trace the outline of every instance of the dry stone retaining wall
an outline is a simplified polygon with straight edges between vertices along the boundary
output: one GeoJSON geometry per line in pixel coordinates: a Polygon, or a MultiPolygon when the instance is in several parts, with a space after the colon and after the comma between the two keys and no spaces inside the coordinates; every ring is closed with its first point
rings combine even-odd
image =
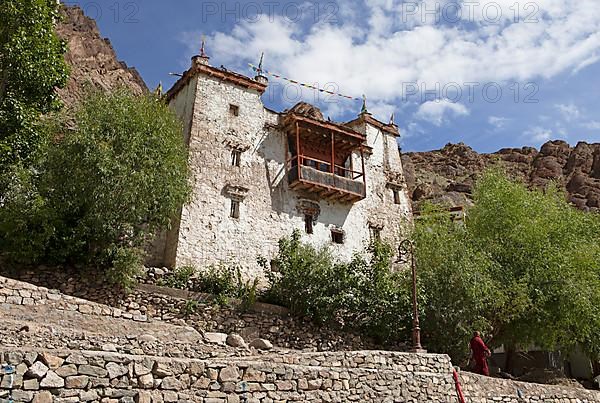
{"type": "Polygon", "coordinates": [[[3,277],[0,277],[0,304],[5,303],[15,305],[49,305],[58,310],[77,311],[83,314],[88,314],[101,316],[118,317],[143,322],[147,321],[146,315],[139,314],[137,315],[104,305],[92,302],[82,299],[62,294],[57,290],[48,289],[44,287],[40,287],[19,281],[3,277]]]}
{"type": "MultiPolygon", "coordinates": [[[[4,363],[0,385],[0,401],[43,402],[73,402],[90,401],[111,403],[126,402],[179,402],[234,403],[241,402],[266,403],[291,401],[342,402],[457,402],[457,398],[449,358],[444,355],[379,352],[311,353],[292,355],[275,355],[256,360],[257,357],[207,360],[171,359],[87,351],[4,351],[0,357],[4,363]]],[[[527,384],[463,374],[461,376],[467,401],[475,403],[508,402],[544,402],[551,403],[600,402],[600,394],[596,392],[542,385],[527,384]]]]}
{"type": "MultiPolygon", "coordinates": [[[[73,295],[100,303],[112,306],[121,317],[161,321],[182,325],[186,324],[207,332],[239,333],[247,340],[259,337],[269,339],[275,346],[299,350],[320,351],[390,349],[403,351],[402,346],[381,346],[369,338],[327,326],[316,326],[307,318],[299,318],[288,314],[287,309],[267,304],[258,304],[248,310],[239,309],[235,304],[225,306],[217,305],[206,294],[155,286],[169,269],[146,269],[146,274],[140,279],[141,283],[137,289],[129,293],[116,289],[102,280],[101,276],[93,276],[69,268],[55,269],[41,267],[34,270],[26,270],[10,273],[0,269],[0,273],[24,281],[24,287],[30,287],[29,283],[44,285],[49,288],[55,288],[68,295],[73,295]],[[198,301],[193,312],[186,312],[186,304],[189,299],[198,301]]],[[[9,287],[18,288],[14,283],[9,287]]]]}
{"type": "MultiPolygon", "coordinates": [[[[7,320],[0,350],[0,402],[72,402],[89,401],[109,403],[132,402],[193,402],[230,403],[243,402],[264,403],[294,401],[345,402],[457,402],[450,360],[446,355],[400,353],[376,351],[332,352],[309,352],[288,351],[260,353],[250,349],[244,352],[202,344],[201,337],[189,337],[177,343],[165,344],[146,333],[162,334],[170,324],[158,322],[135,322],[123,316],[114,318],[114,309],[21,282],[0,278],[0,309],[4,315],[40,324],[22,331],[17,328],[19,320],[7,320]],[[98,327],[111,332],[126,322],[134,326],[126,337],[137,342],[121,340],[116,333],[112,340],[101,337],[71,334],[67,327],[89,326],[96,322],[98,327]],[[182,348],[199,350],[191,357],[182,348]],[[50,317],[57,314],[61,317],[58,321],[50,317]]],[[[508,402],[542,402],[551,403],[600,402],[600,392],[565,387],[531,384],[483,377],[463,372],[460,377],[468,403],[508,402]]],[[[177,333],[194,330],[174,326],[169,334],[177,333]]]]}
{"type": "Polygon", "coordinates": [[[15,401],[36,402],[71,402],[90,401],[115,402],[259,402],[264,403],[290,401],[373,402],[395,401],[420,402],[426,401],[453,402],[455,398],[452,378],[449,374],[450,363],[446,356],[398,354],[375,352],[317,354],[302,356],[273,356],[268,362],[237,359],[211,361],[166,359],[93,352],[26,352],[4,351],[5,372],[13,372],[3,376],[1,384],[3,399],[12,397],[15,401]]]}

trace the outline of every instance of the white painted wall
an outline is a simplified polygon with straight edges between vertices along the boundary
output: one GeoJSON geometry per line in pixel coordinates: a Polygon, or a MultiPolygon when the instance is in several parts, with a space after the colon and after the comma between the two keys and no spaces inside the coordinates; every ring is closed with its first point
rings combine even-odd
{"type": "MultiPolygon", "coordinates": [[[[200,75],[196,84],[194,79],[170,102],[185,123],[192,118],[191,131],[188,126],[190,161],[193,176],[193,198],[182,210],[180,225],[176,234],[177,246],[175,264],[202,267],[220,263],[241,265],[248,276],[261,275],[256,260],[259,255],[270,258],[276,253],[278,240],[298,229],[304,233],[304,216],[297,211],[298,194],[288,188],[284,165],[287,143],[284,133],[265,126],[266,122],[275,126],[278,122],[278,115],[264,108],[258,92],[200,75]],[[230,200],[223,190],[228,184],[249,188],[246,199],[240,204],[240,219],[229,218],[230,200]],[[232,138],[231,130],[236,132],[237,141],[247,144],[250,148],[243,153],[240,168],[230,165],[231,150],[223,141],[232,138]],[[239,105],[239,116],[232,116],[229,111],[229,104],[239,105]]],[[[330,246],[340,259],[348,260],[355,251],[362,250],[370,240],[369,221],[385,222],[382,236],[393,243],[397,242],[412,220],[408,195],[403,191],[401,204],[395,206],[392,191],[386,187],[385,169],[403,172],[395,137],[384,133],[371,125],[354,128],[367,134],[368,144],[373,148],[373,154],[367,157],[365,163],[367,174],[367,198],[352,205],[319,201],[321,211],[312,235],[304,234],[303,240],[312,244],[330,246]],[[331,243],[330,226],[341,226],[346,234],[346,241],[342,246],[331,243]]],[[[354,167],[361,167],[360,157],[354,154],[354,167]]]]}

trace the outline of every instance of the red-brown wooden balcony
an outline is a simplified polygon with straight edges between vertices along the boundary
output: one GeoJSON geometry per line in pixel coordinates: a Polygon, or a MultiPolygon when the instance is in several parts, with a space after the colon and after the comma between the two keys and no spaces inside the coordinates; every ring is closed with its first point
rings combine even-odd
{"type": "Polygon", "coordinates": [[[286,162],[286,170],[290,188],[299,191],[308,192],[320,198],[348,203],[352,203],[365,198],[366,186],[366,180],[364,164],[364,151],[368,149],[365,135],[339,124],[321,119],[320,112],[314,113],[315,108],[307,104],[299,104],[289,112],[283,119],[282,126],[287,134],[288,144],[288,156],[286,162]],[[302,109],[313,108],[311,115],[298,113],[302,109]],[[359,168],[352,166],[358,162],[359,168]]]}
{"type": "Polygon", "coordinates": [[[308,191],[328,200],[337,200],[343,202],[355,202],[365,198],[365,190],[364,173],[352,170],[339,165],[334,165],[334,172],[331,171],[331,162],[324,161],[304,156],[293,156],[288,163],[288,178],[291,189],[308,191]]]}

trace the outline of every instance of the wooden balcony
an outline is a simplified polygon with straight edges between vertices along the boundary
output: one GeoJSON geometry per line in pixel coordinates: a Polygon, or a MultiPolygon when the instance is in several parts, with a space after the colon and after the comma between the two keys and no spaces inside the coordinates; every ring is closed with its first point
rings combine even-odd
{"type": "Polygon", "coordinates": [[[345,203],[353,203],[365,198],[365,190],[364,173],[351,170],[335,164],[333,173],[331,169],[331,162],[323,161],[303,156],[292,157],[288,163],[288,180],[291,189],[307,191],[327,200],[345,203]]]}
{"type": "Polygon", "coordinates": [[[320,198],[346,203],[353,203],[365,198],[366,186],[364,152],[370,148],[366,145],[366,136],[346,126],[322,119],[322,115],[318,109],[307,104],[300,103],[282,117],[281,127],[287,136],[288,145],[286,156],[286,172],[290,188],[297,191],[308,192],[320,198]],[[355,168],[353,164],[360,165],[355,168]]]}

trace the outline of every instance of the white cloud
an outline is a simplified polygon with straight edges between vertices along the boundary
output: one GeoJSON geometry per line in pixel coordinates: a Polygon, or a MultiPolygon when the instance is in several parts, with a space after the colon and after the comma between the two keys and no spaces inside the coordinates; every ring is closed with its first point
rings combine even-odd
{"type": "Polygon", "coordinates": [[[510,118],[494,116],[490,116],[488,119],[488,123],[493,126],[495,130],[500,130],[506,127],[507,123],[511,120],[510,118]]]}
{"type": "Polygon", "coordinates": [[[567,122],[578,121],[582,114],[578,107],[573,103],[567,104],[559,104],[555,105],[556,108],[560,113],[567,122]]]}
{"type": "Polygon", "coordinates": [[[453,103],[448,100],[438,100],[436,101],[429,101],[424,103],[420,106],[415,114],[417,119],[429,122],[437,126],[444,124],[448,116],[448,115],[457,116],[462,116],[470,114],[468,110],[464,105],[457,103],[453,103]]]}
{"type": "Polygon", "coordinates": [[[523,133],[526,138],[530,141],[537,143],[545,142],[552,139],[554,135],[553,131],[542,127],[536,126],[529,129],[523,133]]]}
{"type": "MultiPolygon", "coordinates": [[[[524,81],[553,76],[595,62],[600,51],[600,8],[595,0],[537,0],[540,10],[521,10],[520,21],[533,11],[538,23],[513,23],[514,0],[494,0],[501,6],[503,18],[501,25],[490,24],[483,16],[484,3],[493,3],[486,0],[474,9],[475,29],[467,28],[467,24],[433,24],[416,15],[410,21],[402,15],[402,0],[363,0],[364,13],[339,12],[343,17],[337,25],[320,21],[309,25],[291,22],[283,17],[260,18],[258,22],[242,21],[229,32],[216,32],[209,41],[210,54],[221,62],[244,68],[243,62],[257,60],[262,51],[266,52],[265,66],[302,81],[325,83],[330,82],[338,83],[340,90],[354,96],[366,93],[369,99],[393,102],[402,95],[402,83],[411,82],[425,83],[431,88],[436,84],[514,80],[524,81]]],[[[348,0],[342,0],[339,10],[348,10],[348,0]]],[[[427,1],[428,7],[432,8],[433,1],[427,1]]]]}
{"type": "Polygon", "coordinates": [[[591,121],[584,123],[582,126],[588,129],[593,130],[600,130],[600,121],[591,121]]]}

